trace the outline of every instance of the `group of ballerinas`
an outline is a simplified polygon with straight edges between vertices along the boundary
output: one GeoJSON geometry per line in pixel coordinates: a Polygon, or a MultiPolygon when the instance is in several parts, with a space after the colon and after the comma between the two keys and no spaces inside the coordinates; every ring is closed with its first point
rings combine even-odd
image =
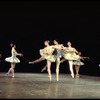
{"type": "MultiPolygon", "coordinates": [[[[51,80],[51,64],[52,62],[56,62],[56,78],[58,82],[59,80],[59,71],[60,63],[62,63],[67,60],[68,60],[70,72],[71,72],[71,77],[74,78],[73,64],[74,66],[75,64],[76,73],[76,77],[80,78],[79,77],[79,70],[80,66],[84,65],[84,63],[80,61],[82,60],[80,59],[84,60],[84,58],[88,58],[89,60],[89,57],[83,57],[81,56],[81,52],[79,52],[74,48],[71,46],[71,42],[67,42],[67,46],[68,45],[66,48],[63,44],[59,44],[57,40],[53,40],[54,45],[50,45],[49,42],[51,41],[47,40],[45,41],[44,42],[45,47],[42,49],[40,49],[40,53],[41,57],[39,59],[32,61],[31,61],[27,63],[32,64],[40,62],[44,60],[48,61],[47,62],[47,63],[43,69],[40,71],[42,72],[47,68],[48,75],[50,82],[51,80]],[[63,58],[61,61],[62,56],[63,58]]],[[[11,55],[13,56],[5,58],[5,62],[6,61],[11,63],[11,66],[5,76],[7,76],[11,73],[10,72],[12,73],[12,77],[16,76],[14,74],[14,70],[16,63],[20,63],[20,60],[15,56],[21,56],[22,58],[23,54],[19,53],[16,53],[18,52],[14,49],[16,49],[16,45],[13,43],[10,44],[10,45],[12,49],[11,50],[11,55]]],[[[0,55],[1,58],[3,56],[1,55],[0,55]]]]}
{"type": "Polygon", "coordinates": [[[52,62],[56,62],[56,78],[58,82],[59,80],[59,71],[60,63],[62,63],[67,60],[68,60],[71,74],[71,77],[74,78],[73,64],[74,66],[75,64],[76,73],[76,77],[79,78],[79,70],[80,66],[84,65],[84,63],[80,61],[82,60],[80,59],[84,60],[86,58],[90,59],[88,58],[90,57],[83,57],[81,56],[81,52],[79,52],[74,48],[71,46],[71,42],[69,42],[67,43],[68,47],[64,47],[64,46],[63,44],[59,44],[57,40],[53,40],[54,45],[50,45],[49,42],[51,42],[47,40],[47,41],[44,42],[45,47],[42,49],[40,49],[40,53],[41,57],[39,59],[29,62],[29,64],[32,64],[40,62],[44,60],[47,60],[47,64],[46,65],[41,71],[42,72],[47,68],[49,80],[51,81],[51,64],[52,62]],[[63,58],[61,61],[60,58],[61,58],[63,57],[63,58]]]}

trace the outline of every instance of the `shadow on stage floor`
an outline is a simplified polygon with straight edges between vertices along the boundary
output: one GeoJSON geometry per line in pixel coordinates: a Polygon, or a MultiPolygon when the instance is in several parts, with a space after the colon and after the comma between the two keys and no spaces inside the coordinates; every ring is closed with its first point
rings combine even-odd
{"type": "Polygon", "coordinates": [[[54,74],[52,74],[52,78],[51,83],[48,78],[48,74],[46,73],[15,73],[15,78],[12,78],[9,74],[9,77],[5,77],[5,73],[0,73],[0,98],[3,99],[71,99],[69,98],[75,99],[77,98],[82,99],[80,98],[85,99],[100,98],[100,77],[89,76],[85,75],[81,75],[80,78],[71,78],[70,74],[60,74],[59,79],[59,81],[56,81],[56,75],[54,74]]]}

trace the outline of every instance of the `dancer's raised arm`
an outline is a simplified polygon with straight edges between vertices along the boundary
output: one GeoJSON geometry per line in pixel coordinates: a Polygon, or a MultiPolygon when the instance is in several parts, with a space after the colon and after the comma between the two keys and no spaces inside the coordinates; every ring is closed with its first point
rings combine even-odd
{"type": "Polygon", "coordinates": [[[13,50],[13,53],[17,53],[15,54],[22,57],[23,55],[24,54],[18,53],[17,52],[14,48],[13,50]]]}

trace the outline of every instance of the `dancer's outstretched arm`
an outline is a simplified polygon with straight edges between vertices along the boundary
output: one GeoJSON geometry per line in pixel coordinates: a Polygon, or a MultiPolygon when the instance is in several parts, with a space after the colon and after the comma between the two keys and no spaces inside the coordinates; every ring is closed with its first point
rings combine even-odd
{"type": "Polygon", "coordinates": [[[88,57],[81,57],[82,60],[86,59],[84,58],[91,59],[88,57]]]}
{"type": "Polygon", "coordinates": [[[73,47],[73,51],[78,54],[78,51],[74,48],[73,47]]]}
{"type": "Polygon", "coordinates": [[[14,49],[14,51],[13,52],[17,54],[15,55],[18,55],[22,57],[24,55],[20,53],[16,53],[18,52],[14,49]]]}

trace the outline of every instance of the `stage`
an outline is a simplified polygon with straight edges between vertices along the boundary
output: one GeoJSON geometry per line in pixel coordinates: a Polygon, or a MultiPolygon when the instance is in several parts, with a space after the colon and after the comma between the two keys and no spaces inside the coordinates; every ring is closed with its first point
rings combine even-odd
{"type": "Polygon", "coordinates": [[[0,99],[77,99],[75,98],[82,99],[93,99],[100,98],[100,77],[90,76],[85,75],[81,75],[80,78],[71,78],[70,74],[60,74],[59,79],[59,81],[56,81],[56,77],[54,72],[52,75],[52,79],[53,80],[49,81],[47,73],[16,73],[15,71],[15,78],[13,78],[12,79],[11,74],[7,77],[5,77],[5,73],[3,72],[4,73],[0,73],[0,99]]]}

